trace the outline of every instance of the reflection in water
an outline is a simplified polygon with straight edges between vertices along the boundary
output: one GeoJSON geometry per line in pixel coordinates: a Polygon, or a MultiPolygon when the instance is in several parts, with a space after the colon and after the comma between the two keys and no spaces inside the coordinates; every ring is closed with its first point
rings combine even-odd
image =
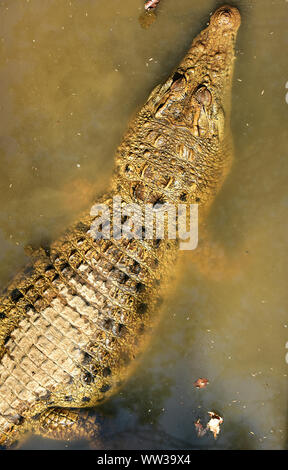
{"type": "MultiPolygon", "coordinates": [[[[219,245],[235,263],[227,274],[225,270],[218,279],[199,272],[193,264],[194,253],[181,255],[177,293],[165,304],[162,323],[136,373],[118,395],[100,409],[104,420],[104,441],[108,448],[225,448],[280,449],[286,446],[287,396],[287,370],[285,345],[288,339],[286,279],[288,265],[285,258],[287,238],[287,186],[288,162],[286,155],[287,136],[285,91],[286,33],[287,1],[240,0],[231,2],[240,7],[243,20],[239,36],[234,88],[232,121],[236,152],[234,166],[213,208],[207,224],[214,245],[219,245]],[[215,441],[211,435],[198,439],[193,424],[199,417],[205,421],[210,410],[220,413],[224,420],[219,439],[215,441]],[[201,391],[193,388],[193,381],[202,376],[209,378],[210,385],[201,391]]],[[[139,25],[138,18],[143,8],[143,0],[109,0],[109,5],[82,0],[52,0],[48,2],[5,0],[0,5],[1,35],[0,39],[1,119],[0,233],[1,253],[0,279],[2,287],[26,260],[22,246],[54,238],[88,203],[97,193],[107,189],[113,163],[113,154],[129,118],[155,84],[163,80],[183,55],[195,34],[204,26],[208,12],[222,2],[187,0],[162,2],[156,21],[146,30],[139,25]]],[[[32,438],[25,447],[61,448],[69,445],[32,438]]],[[[67,448],[86,447],[87,443],[78,443],[67,448]]]]}

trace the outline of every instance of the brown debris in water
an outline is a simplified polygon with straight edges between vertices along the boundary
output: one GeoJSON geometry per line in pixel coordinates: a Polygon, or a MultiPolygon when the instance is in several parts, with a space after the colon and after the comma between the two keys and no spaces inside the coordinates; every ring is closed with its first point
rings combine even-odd
{"type": "Polygon", "coordinates": [[[147,29],[155,22],[156,18],[156,16],[154,12],[146,11],[139,16],[139,22],[141,26],[143,29],[147,29]]]}
{"type": "Polygon", "coordinates": [[[223,422],[223,418],[215,413],[213,412],[208,412],[208,413],[211,417],[207,425],[207,429],[208,429],[213,433],[215,440],[217,437],[217,436],[220,432],[220,426],[223,422]]]}
{"type": "Polygon", "coordinates": [[[194,387],[197,388],[201,389],[206,387],[209,383],[208,379],[204,378],[198,378],[194,383],[194,387]]]}
{"type": "Polygon", "coordinates": [[[204,426],[203,426],[199,419],[194,423],[195,427],[198,437],[202,437],[209,431],[213,433],[214,439],[217,439],[217,437],[220,432],[220,425],[224,422],[223,418],[214,412],[209,410],[208,414],[210,415],[210,419],[205,428],[204,426]]]}
{"type": "Polygon", "coordinates": [[[160,0],[147,0],[145,3],[144,7],[146,11],[148,11],[152,9],[155,9],[158,4],[159,4],[160,0]]]}
{"type": "Polygon", "coordinates": [[[207,430],[207,428],[204,428],[200,421],[200,419],[199,419],[194,423],[195,425],[195,427],[197,434],[198,437],[202,437],[206,434],[207,430]]]}
{"type": "Polygon", "coordinates": [[[149,0],[145,2],[144,6],[145,10],[139,17],[139,22],[141,26],[143,29],[147,29],[154,23],[156,19],[156,15],[154,11],[159,3],[161,1],[159,0],[149,0]]]}

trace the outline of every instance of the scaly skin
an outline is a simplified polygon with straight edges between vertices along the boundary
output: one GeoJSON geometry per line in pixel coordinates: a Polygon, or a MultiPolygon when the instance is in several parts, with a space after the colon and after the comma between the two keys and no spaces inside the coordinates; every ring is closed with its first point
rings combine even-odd
{"type": "MultiPolygon", "coordinates": [[[[159,288],[168,277],[176,260],[178,241],[166,240],[92,240],[89,230],[94,219],[88,214],[80,220],[46,251],[42,250],[35,254],[32,262],[8,286],[0,301],[0,444],[8,446],[22,438],[27,431],[55,438],[84,437],[97,438],[98,424],[91,421],[84,411],[80,416],[74,409],[94,406],[107,399],[132,372],[136,359],[145,347],[152,329],[159,319],[159,288]]],[[[111,206],[112,196],[120,195],[125,204],[135,202],[142,206],[147,203],[199,203],[202,217],[217,193],[231,164],[232,150],[229,121],[235,38],[240,24],[240,14],[235,7],[223,6],[212,15],[209,26],[196,37],[187,55],[177,69],[165,83],[156,87],[141,110],[132,121],[116,155],[116,166],[110,192],[100,200],[111,206]]]]}

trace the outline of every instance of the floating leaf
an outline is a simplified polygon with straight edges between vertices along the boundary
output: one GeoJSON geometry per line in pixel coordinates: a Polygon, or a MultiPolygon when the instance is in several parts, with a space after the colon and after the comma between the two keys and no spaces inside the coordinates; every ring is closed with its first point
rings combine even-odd
{"type": "Polygon", "coordinates": [[[159,0],[149,0],[147,1],[146,1],[145,5],[145,9],[146,11],[156,8],[157,4],[161,1],[159,0]]]}
{"type": "Polygon", "coordinates": [[[215,440],[220,432],[220,426],[223,422],[224,421],[222,417],[213,412],[208,412],[208,413],[211,417],[207,425],[207,429],[208,429],[213,433],[215,440]]]}
{"type": "Polygon", "coordinates": [[[194,423],[195,425],[195,427],[198,437],[202,437],[206,434],[207,430],[207,428],[204,428],[200,421],[200,419],[199,419],[194,423]]]}
{"type": "Polygon", "coordinates": [[[208,379],[204,378],[198,378],[194,383],[194,387],[201,389],[201,388],[205,388],[209,383],[208,379]]]}
{"type": "Polygon", "coordinates": [[[224,421],[222,417],[218,415],[214,412],[211,411],[207,413],[210,415],[210,419],[205,428],[204,426],[203,426],[199,419],[194,423],[195,427],[198,437],[202,437],[207,433],[205,432],[210,431],[213,433],[215,440],[220,432],[220,426],[223,422],[224,421]]]}

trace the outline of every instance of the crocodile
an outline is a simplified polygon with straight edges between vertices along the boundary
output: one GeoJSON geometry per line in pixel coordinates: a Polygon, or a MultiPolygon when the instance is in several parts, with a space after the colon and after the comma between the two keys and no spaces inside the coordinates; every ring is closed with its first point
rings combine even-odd
{"type": "MultiPolygon", "coordinates": [[[[96,218],[88,210],[50,246],[36,250],[29,263],[13,279],[0,296],[0,444],[5,448],[23,442],[24,437],[32,433],[55,439],[87,438],[96,443],[101,433],[101,417],[91,417],[89,410],[115,394],[132,373],[160,318],[161,286],[165,285],[175,265],[179,248],[179,239],[172,240],[167,237],[152,239],[122,237],[96,238],[91,235],[91,227],[96,218]]],[[[131,121],[116,154],[115,170],[106,194],[98,199],[111,208],[114,196],[120,196],[123,207],[135,202],[141,207],[147,204],[167,203],[174,204],[198,204],[201,221],[222,185],[231,165],[233,154],[233,146],[230,128],[231,94],[236,35],[241,22],[240,13],[236,7],[224,5],[211,14],[209,25],[196,36],[187,54],[164,84],[156,86],[141,109],[131,121]]]]}

